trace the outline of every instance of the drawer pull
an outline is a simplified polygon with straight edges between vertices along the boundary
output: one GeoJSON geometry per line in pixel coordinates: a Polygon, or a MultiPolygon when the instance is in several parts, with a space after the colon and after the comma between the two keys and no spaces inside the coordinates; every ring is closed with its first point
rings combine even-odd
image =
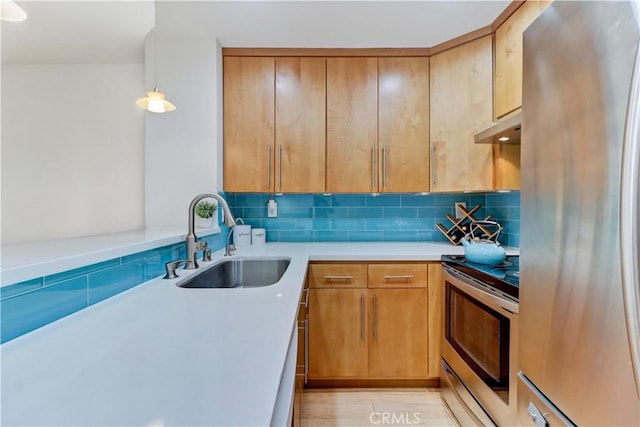
{"type": "Polygon", "coordinates": [[[414,278],[414,275],[385,275],[384,278],[388,280],[399,279],[410,279],[414,278]]]}
{"type": "Polygon", "coordinates": [[[330,280],[332,279],[337,280],[350,280],[354,278],[354,276],[350,275],[338,276],[340,275],[325,275],[324,278],[330,280]]]}

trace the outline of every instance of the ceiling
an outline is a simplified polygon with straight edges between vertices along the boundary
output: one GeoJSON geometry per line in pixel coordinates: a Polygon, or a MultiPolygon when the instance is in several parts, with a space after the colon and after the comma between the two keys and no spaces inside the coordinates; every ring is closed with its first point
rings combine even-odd
{"type": "MultiPolygon", "coordinates": [[[[157,26],[159,34],[173,34],[197,37],[217,37],[223,47],[300,47],[351,48],[384,47],[430,47],[489,24],[510,4],[509,0],[481,1],[332,1],[169,1],[159,0],[157,4],[157,26]]],[[[28,14],[27,22],[15,23],[2,22],[2,63],[143,63],[144,37],[154,25],[154,4],[153,0],[131,1],[35,1],[15,0],[28,14]]]]}

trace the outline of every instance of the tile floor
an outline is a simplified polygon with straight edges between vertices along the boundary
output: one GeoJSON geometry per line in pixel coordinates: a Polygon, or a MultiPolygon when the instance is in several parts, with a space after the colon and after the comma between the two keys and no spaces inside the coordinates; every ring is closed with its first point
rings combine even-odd
{"type": "Polygon", "coordinates": [[[320,389],[306,390],[302,397],[302,409],[301,414],[303,427],[337,427],[341,426],[356,427],[387,426],[453,426],[440,399],[439,389],[420,388],[410,389],[320,389]]]}

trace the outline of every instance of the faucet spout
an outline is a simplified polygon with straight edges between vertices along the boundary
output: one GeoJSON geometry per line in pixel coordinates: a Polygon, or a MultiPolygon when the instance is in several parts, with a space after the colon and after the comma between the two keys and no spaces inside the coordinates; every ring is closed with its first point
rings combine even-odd
{"type": "Polygon", "coordinates": [[[224,213],[225,226],[232,227],[236,225],[236,221],[225,199],[217,193],[203,193],[194,197],[189,206],[188,211],[188,232],[186,238],[186,243],[187,261],[184,269],[194,269],[198,268],[196,260],[196,253],[200,250],[204,248],[204,245],[199,245],[195,233],[195,208],[198,202],[206,198],[212,198],[218,201],[218,203],[224,213]]]}

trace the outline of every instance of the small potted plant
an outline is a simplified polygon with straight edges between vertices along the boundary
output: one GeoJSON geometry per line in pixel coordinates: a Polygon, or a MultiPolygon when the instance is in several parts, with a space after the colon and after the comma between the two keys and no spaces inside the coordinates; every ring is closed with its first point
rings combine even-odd
{"type": "Polygon", "coordinates": [[[207,201],[200,201],[196,206],[195,212],[198,217],[198,224],[200,228],[211,228],[213,225],[214,214],[215,215],[217,211],[217,204],[212,203],[207,201]]]}

